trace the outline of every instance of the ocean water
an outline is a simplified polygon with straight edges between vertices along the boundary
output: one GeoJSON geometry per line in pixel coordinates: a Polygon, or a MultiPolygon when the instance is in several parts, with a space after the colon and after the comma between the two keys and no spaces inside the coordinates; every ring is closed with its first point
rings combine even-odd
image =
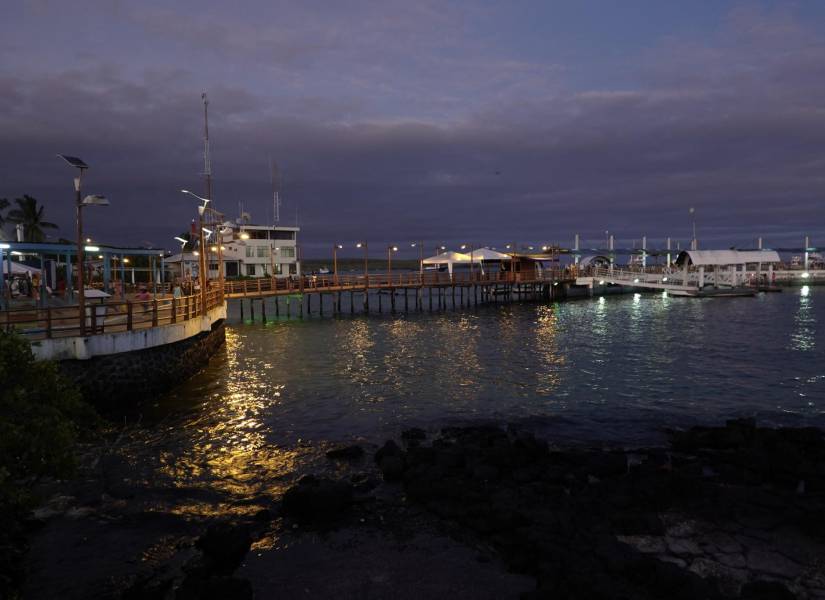
{"type": "Polygon", "coordinates": [[[158,402],[154,411],[184,419],[233,419],[240,431],[247,427],[263,440],[284,445],[309,440],[379,439],[413,425],[433,429],[449,424],[487,421],[512,422],[564,439],[640,442],[657,437],[663,427],[681,427],[696,423],[719,423],[730,417],[753,416],[765,424],[825,424],[825,288],[812,287],[744,298],[712,299],[673,298],[658,294],[628,295],[553,303],[530,302],[408,314],[312,318],[240,323],[236,305],[230,313],[226,346],[205,371],[158,402]]]}

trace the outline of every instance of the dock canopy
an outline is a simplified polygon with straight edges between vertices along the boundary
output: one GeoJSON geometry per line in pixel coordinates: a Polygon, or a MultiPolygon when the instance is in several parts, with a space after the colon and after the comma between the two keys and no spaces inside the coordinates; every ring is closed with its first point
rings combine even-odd
{"type": "Polygon", "coordinates": [[[484,261],[508,261],[512,259],[511,255],[499,252],[486,247],[483,248],[475,249],[469,255],[474,263],[484,261]]]}
{"type": "Polygon", "coordinates": [[[734,250],[688,250],[680,252],[676,260],[677,265],[682,266],[686,263],[695,266],[719,266],[740,265],[760,263],[780,263],[780,258],[777,252],[773,250],[742,251],[734,250]]]}
{"type": "Polygon", "coordinates": [[[583,268],[591,266],[610,266],[610,258],[606,256],[602,255],[589,255],[587,256],[583,256],[579,262],[579,267],[583,268]]]}
{"type": "Polygon", "coordinates": [[[429,265],[441,265],[446,264],[450,275],[453,271],[453,265],[457,263],[461,264],[466,263],[470,263],[471,259],[470,255],[451,251],[446,251],[435,256],[424,259],[422,264],[429,265]]]}

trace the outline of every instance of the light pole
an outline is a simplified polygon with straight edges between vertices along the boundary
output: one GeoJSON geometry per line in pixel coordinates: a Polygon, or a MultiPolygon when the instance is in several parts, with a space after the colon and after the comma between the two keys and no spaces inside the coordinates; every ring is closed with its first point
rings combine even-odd
{"type": "Polygon", "coordinates": [[[423,259],[424,241],[419,241],[417,242],[412,242],[410,246],[414,248],[417,247],[419,251],[419,275],[423,277],[423,259]]]}
{"type": "Polygon", "coordinates": [[[89,168],[87,164],[79,158],[71,156],[58,154],[58,156],[71,166],[78,169],[78,176],[74,179],[76,212],[77,253],[78,267],[78,286],[79,328],[81,336],[85,336],[86,331],[85,318],[85,298],[83,265],[85,260],[84,253],[84,243],[82,223],[82,208],[86,205],[93,205],[104,206],[108,205],[108,201],[104,196],[92,195],[82,199],[81,191],[82,177],[84,171],[89,168]]]}
{"type": "Polygon", "coordinates": [[[204,243],[203,222],[203,213],[210,199],[201,197],[186,189],[180,189],[181,192],[192,196],[199,200],[203,201],[203,205],[198,207],[198,235],[200,251],[198,254],[199,262],[199,271],[201,303],[201,314],[206,316],[207,294],[207,285],[208,275],[206,269],[206,248],[204,243]]]}
{"type": "Polygon", "coordinates": [[[337,250],[343,248],[343,245],[339,244],[333,244],[333,259],[334,267],[333,276],[334,284],[337,285],[338,283],[337,254],[337,250]]]}
{"type": "Polygon", "coordinates": [[[189,241],[181,237],[175,236],[174,239],[181,243],[180,260],[180,269],[181,284],[182,286],[185,275],[184,272],[184,251],[185,247],[189,241]]]}
{"type": "Polygon", "coordinates": [[[392,252],[398,251],[398,247],[393,245],[389,245],[387,249],[388,253],[388,278],[391,284],[391,277],[392,267],[391,263],[392,257],[392,252]]]}
{"type": "Polygon", "coordinates": [[[698,243],[696,233],[695,209],[695,208],[690,206],[689,212],[691,216],[692,222],[693,237],[691,245],[691,250],[698,250],[698,243]]]}
{"type": "Polygon", "coordinates": [[[364,307],[368,312],[369,304],[369,286],[368,263],[368,246],[367,241],[356,243],[356,248],[364,248],[364,307]]]}

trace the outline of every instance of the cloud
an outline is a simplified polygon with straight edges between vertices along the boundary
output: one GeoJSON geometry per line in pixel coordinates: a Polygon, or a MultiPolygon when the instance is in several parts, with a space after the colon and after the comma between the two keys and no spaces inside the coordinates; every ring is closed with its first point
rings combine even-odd
{"type": "MultiPolygon", "coordinates": [[[[292,223],[296,209],[311,256],[333,242],[369,238],[381,243],[412,239],[499,244],[514,240],[570,243],[574,233],[597,240],[607,228],[625,239],[690,237],[687,208],[695,205],[701,229],[717,244],[749,243],[761,233],[792,243],[805,232],[825,238],[821,209],[825,183],[825,42],[821,34],[787,14],[734,10],[716,36],[703,40],[669,37],[644,54],[625,58],[636,73],[636,86],[577,89],[565,81],[566,66],[516,56],[473,37],[463,14],[439,14],[433,4],[407,5],[397,14],[337,13],[283,36],[301,13],[284,15],[284,23],[221,20],[217,14],[196,18],[182,37],[192,47],[208,37],[210,52],[227,54],[216,71],[240,66],[241,56],[255,63],[272,61],[284,75],[284,88],[252,85],[241,78],[218,84],[204,77],[197,62],[176,61],[138,70],[123,67],[123,57],[48,73],[0,69],[0,197],[32,193],[46,203],[48,212],[68,233],[71,224],[70,173],[54,157],[55,152],[75,152],[93,165],[86,184],[112,197],[114,209],[89,212],[89,226],[108,239],[164,243],[185,228],[195,209],[176,190],[197,187],[202,164],[200,91],[208,81],[216,205],[234,217],[239,203],[263,220],[269,209],[269,156],[279,161],[284,178],[285,221],[292,223]],[[403,57],[405,42],[422,53],[403,57]]],[[[128,9],[125,18],[161,42],[182,27],[177,13],[128,9]]]]}

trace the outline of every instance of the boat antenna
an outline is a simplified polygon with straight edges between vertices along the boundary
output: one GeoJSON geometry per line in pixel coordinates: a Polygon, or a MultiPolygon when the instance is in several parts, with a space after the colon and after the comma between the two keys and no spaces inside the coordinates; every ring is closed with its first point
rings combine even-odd
{"type": "Polygon", "coordinates": [[[273,216],[274,224],[277,225],[280,220],[280,212],[281,202],[279,194],[279,187],[280,183],[278,167],[275,161],[270,158],[270,170],[271,184],[273,196],[273,216]]]}
{"type": "Polygon", "coordinates": [[[210,201],[214,201],[212,194],[212,183],[211,162],[208,125],[208,106],[209,102],[205,91],[202,95],[204,114],[204,170],[203,174],[206,182],[206,196],[210,201]]]}

